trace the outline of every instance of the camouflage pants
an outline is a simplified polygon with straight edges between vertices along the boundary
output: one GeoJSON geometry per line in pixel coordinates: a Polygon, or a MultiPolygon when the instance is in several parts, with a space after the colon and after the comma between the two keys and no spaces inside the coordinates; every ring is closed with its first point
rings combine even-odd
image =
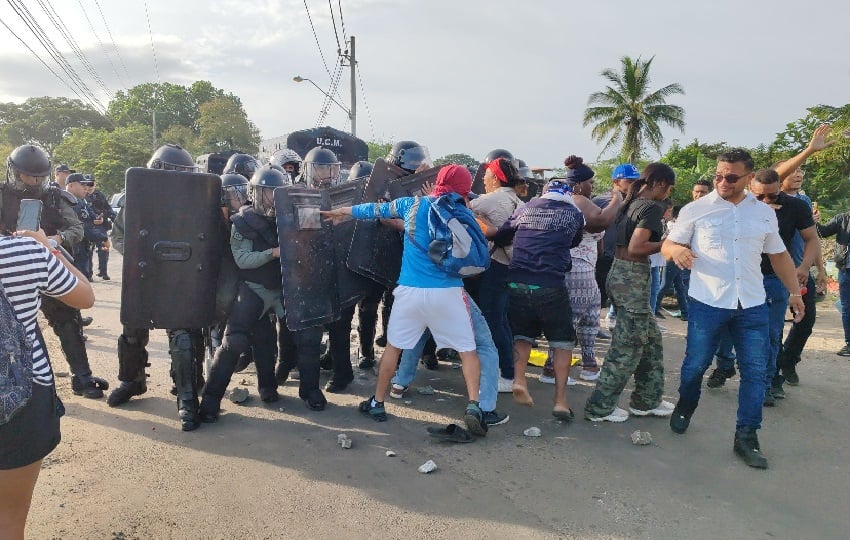
{"type": "Polygon", "coordinates": [[[596,418],[606,416],[612,412],[617,405],[620,396],[630,377],[634,374],[635,386],[630,403],[631,407],[641,410],[654,409],[660,404],[664,385],[664,373],[662,339],[656,320],[649,307],[650,283],[650,268],[648,264],[615,259],[606,283],[616,314],[616,325],[612,334],[611,346],[603,364],[596,387],[585,406],[585,416],[596,418]]]}

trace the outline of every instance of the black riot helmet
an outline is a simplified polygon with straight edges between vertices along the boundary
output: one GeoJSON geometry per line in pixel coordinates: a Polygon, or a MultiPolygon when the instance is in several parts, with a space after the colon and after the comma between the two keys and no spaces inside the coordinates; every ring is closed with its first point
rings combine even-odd
{"type": "Polygon", "coordinates": [[[301,170],[302,160],[298,153],[288,148],[282,148],[284,149],[277,150],[270,159],[270,163],[278,165],[293,178],[300,174],[301,170]]]}
{"type": "Polygon", "coordinates": [[[367,161],[357,161],[352,167],[349,171],[348,181],[352,181],[361,178],[370,176],[373,169],[373,165],[367,161]]]}
{"type": "Polygon", "coordinates": [[[173,144],[165,144],[157,149],[151,157],[147,164],[147,168],[188,172],[196,172],[196,165],[190,154],[181,146],[173,144]]]}
{"type": "Polygon", "coordinates": [[[7,160],[7,168],[6,185],[12,185],[15,190],[26,192],[33,195],[38,195],[45,189],[51,170],[51,162],[46,152],[42,149],[33,145],[24,145],[16,148],[12,151],[7,160]],[[35,183],[24,182],[21,178],[21,174],[36,178],[35,183]]]}
{"type": "Polygon", "coordinates": [[[228,214],[232,214],[236,212],[244,205],[248,203],[248,182],[243,176],[236,174],[228,173],[221,176],[221,206],[228,210],[228,214]]]}
{"type": "Polygon", "coordinates": [[[285,173],[283,173],[271,167],[265,166],[258,169],[251,178],[248,189],[248,195],[252,202],[255,211],[263,216],[272,218],[275,216],[274,195],[274,190],[279,187],[283,187],[289,183],[285,173]]]}
{"type": "Polygon", "coordinates": [[[527,179],[531,179],[535,178],[533,173],[531,169],[524,160],[520,159],[516,160],[517,169],[521,178],[527,179]]]}
{"type": "Polygon", "coordinates": [[[504,158],[514,163],[514,165],[518,167],[517,161],[514,156],[509,150],[498,148],[491,151],[486,155],[484,159],[484,163],[489,163],[494,160],[498,158],[504,158]]]}
{"type": "Polygon", "coordinates": [[[335,153],[331,150],[325,148],[317,147],[309,151],[305,157],[304,162],[303,175],[303,182],[309,187],[320,189],[330,187],[340,183],[340,172],[341,164],[335,153]]]}
{"type": "Polygon", "coordinates": [[[233,154],[228,160],[224,168],[224,173],[230,173],[239,174],[250,180],[258,169],[260,168],[260,164],[254,157],[247,154],[233,154]]]}
{"type": "Polygon", "coordinates": [[[387,157],[387,161],[403,169],[408,172],[413,173],[424,163],[428,166],[432,166],[432,162],[427,147],[422,146],[413,141],[398,141],[392,147],[387,157]]]}

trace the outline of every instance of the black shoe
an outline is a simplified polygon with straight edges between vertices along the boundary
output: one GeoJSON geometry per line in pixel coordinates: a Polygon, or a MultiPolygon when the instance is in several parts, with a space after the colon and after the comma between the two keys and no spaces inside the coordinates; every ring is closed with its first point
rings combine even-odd
{"type": "Polygon", "coordinates": [[[82,317],[81,320],[81,326],[86,327],[92,324],[94,318],[90,317],[82,317]]]}
{"type": "Polygon", "coordinates": [[[785,379],[781,374],[776,374],[773,379],[770,387],[769,392],[773,394],[774,398],[779,399],[784,399],[786,396],[783,386],[785,379]]]}
{"type": "Polygon", "coordinates": [[[327,383],[325,387],[325,391],[332,393],[340,393],[344,391],[353,380],[353,378],[349,379],[341,379],[337,380],[336,378],[332,377],[327,383]]]}
{"type": "Polygon", "coordinates": [[[374,367],[376,362],[374,357],[361,357],[358,366],[359,369],[366,370],[370,369],[374,367]]]}
{"type": "Polygon", "coordinates": [[[763,407],[776,407],[776,402],[775,397],[771,389],[767,389],[765,395],[763,403],[763,407]]]}
{"type": "Polygon", "coordinates": [[[500,413],[494,409],[495,410],[483,412],[484,421],[487,426],[492,426],[501,425],[507,423],[510,419],[509,415],[500,413]]]}
{"type": "Polygon", "coordinates": [[[328,371],[333,369],[333,362],[331,353],[328,351],[321,355],[320,360],[320,368],[323,370],[328,371]]]}
{"type": "Polygon", "coordinates": [[[321,411],[325,409],[327,404],[327,400],[321,390],[316,389],[308,392],[304,395],[301,396],[306,405],[310,410],[317,411],[321,411]]]}
{"type": "Polygon", "coordinates": [[[376,405],[372,405],[373,396],[364,401],[359,404],[358,409],[361,413],[369,415],[374,420],[377,422],[383,422],[387,420],[387,416],[385,410],[384,403],[376,401],[376,405]]]}
{"type": "Polygon", "coordinates": [[[464,418],[467,428],[470,432],[478,436],[485,436],[488,430],[488,426],[484,419],[484,415],[479,406],[474,402],[469,402],[465,411],[464,418]]]}
{"type": "Polygon", "coordinates": [[[660,311],[655,313],[655,318],[661,320],[667,319],[666,318],[660,311]]]}
{"type": "Polygon", "coordinates": [[[768,460],[761,454],[758,439],[754,428],[742,428],[736,430],[733,448],[735,453],[741,457],[748,466],[756,468],[765,469],[768,467],[768,460]]]}
{"type": "Polygon", "coordinates": [[[201,417],[199,413],[199,406],[197,398],[183,401],[178,399],[178,415],[181,422],[182,431],[192,431],[198,428],[201,423],[201,417]]]}
{"type": "Polygon", "coordinates": [[[677,404],[670,418],[669,424],[672,431],[678,434],[684,434],[688,429],[691,417],[694,412],[686,413],[679,408],[678,404],[677,404]]]}
{"type": "Polygon", "coordinates": [[[839,350],[836,354],[840,356],[846,357],[850,357],[850,343],[847,343],[843,348],[839,350]]]}
{"type": "Polygon", "coordinates": [[[421,363],[429,370],[438,370],[439,364],[437,357],[433,355],[423,355],[421,359],[421,363]]]}
{"type": "Polygon", "coordinates": [[[111,407],[115,407],[128,402],[131,397],[141,395],[145,393],[147,389],[145,381],[122,381],[120,385],[110,393],[107,400],[107,404],[111,407]]]}
{"type": "Polygon", "coordinates": [[[236,365],[234,369],[234,373],[239,373],[243,371],[254,361],[250,348],[248,351],[241,353],[239,357],[236,365]]]}
{"type": "Polygon", "coordinates": [[[781,369],[781,373],[784,378],[785,383],[786,381],[790,386],[795,386],[799,385],[799,377],[794,366],[790,367],[781,369]]]}
{"type": "Polygon", "coordinates": [[[104,274],[101,276],[103,280],[109,280],[111,279],[109,275],[105,274],[104,274]]]}
{"type": "Polygon", "coordinates": [[[214,423],[218,421],[220,410],[220,400],[213,399],[208,397],[204,397],[199,408],[199,414],[200,418],[203,423],[214,423]]]}
{"type": "Polygon", "coordinates": [[[386,347],[387,343],[387,338],[385,334],[382,334],[375,339],[375,344],[381,347],[386,347]]]}
{"type": "Polygon", "coordinates": [[[683,314],[684,315],[680,315],[680,320],[684,322],[687,322],[688,320],[688,316],[683,314]]]}
{"type": "Polygon", "coordinates": [[[108,389],[108,383],[105,381],[91,376],[82,378],[75,375],[72,379],[72,392],[76,395],[91,399],[97,399],[102,398],[104,394],[103,390],[108,389]],[[103,386],[99,385],[97,381],[102,381],[103,386]]]}
{"type": "Polygon", "coordinates": [[[706,383],[706,387],[711,388],[718,388],[724,386],[727,379],[735,376],[736,372],[734,368],[730,371],[726,371],[719,368],[715,368],[709,377],[706,383]]]}
{"type": "Polygon", "coordinates": [[[259,393],[261,401],[265,403],[274,403],[280,401],[281,397],[277,390],[272,388],[273,389],[260,389],[259,393]]]}

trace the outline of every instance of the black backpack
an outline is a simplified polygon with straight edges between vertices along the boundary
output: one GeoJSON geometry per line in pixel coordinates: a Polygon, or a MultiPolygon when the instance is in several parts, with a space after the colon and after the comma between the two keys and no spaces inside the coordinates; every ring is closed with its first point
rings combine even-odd
{"type": "Polygon", "coordinates": [[[26,328],[18,319],[1,283],[0,284],[0,426],[10,421],[14,415],[24,407],[32,396],[33,388],[33,363],[32,344],[27,335],[26,328]]]}

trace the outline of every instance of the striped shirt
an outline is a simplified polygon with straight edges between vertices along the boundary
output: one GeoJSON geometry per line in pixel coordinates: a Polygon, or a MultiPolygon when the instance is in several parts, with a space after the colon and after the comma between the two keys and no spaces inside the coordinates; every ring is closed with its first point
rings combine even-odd
{"type": "Polygon", "coordinates": [[[33,345],[33,365],[34,383],[50,387],[54,381],[48,356],[37,334],[37,315],[41,304],[40,293],[52,296],[61,296],[70,292],[77,284],[77,278],[39,242],[27,237],[0,237],[0,281],[19,321],[25,326],[27,334],[33,345]]]}

